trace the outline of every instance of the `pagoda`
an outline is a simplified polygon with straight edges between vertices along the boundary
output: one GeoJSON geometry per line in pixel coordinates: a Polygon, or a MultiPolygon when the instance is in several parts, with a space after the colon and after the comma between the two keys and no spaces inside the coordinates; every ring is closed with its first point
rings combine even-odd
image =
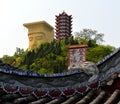
{"type": "Polygon", "coordinates": [[[57,16],[56,14],[56,25],[55,28],[56,26],[55,32],[56,30],[56,40],[60,40],[67,37],[70,37],[72,32],[72,15],[68,15],[64,10],[62,13],[57,16]]]}

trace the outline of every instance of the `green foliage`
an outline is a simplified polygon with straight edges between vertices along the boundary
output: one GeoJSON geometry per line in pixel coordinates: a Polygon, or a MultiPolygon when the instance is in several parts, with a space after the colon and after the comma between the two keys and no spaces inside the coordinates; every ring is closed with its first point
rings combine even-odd
{"type": "Polygon", "coordinates": [[[0,63],[3,63],[2,59],[0,59],[0,63]]]}
{"type": "Polygon", "coordinates": [[[44,74],[44,73],[49,74],[50,74],[50,72],[44,68],[40,68],[42,69],[38,70],[38,72],[44,74]]]}
{"type": "Polygon", "coordinates": [[[25,70],[27,69],[27,65],[23,65],[18,68],[25,70]]]}
{"type": "Polygon", "coordinates": [[[14,66],[19,66],[24,59],[24,58],[28,52],[27,49],[25,52],[24,49],[21,49],[17,47],[15,52],[13,56],[5,55],[2,57],[2,61],[5,63],[8,63],[14,66]]]}
{"type": "Polygon", "coordinates": [[[14,54],[15,57],[18,57],[23,55],[24,51],[24,49],[19,49],[21,48],[16,47],[16,52],[14,54]]]}
{"type": "Polygon", "coordinates": [[[9,55],[5,55],[2,57],[2,61],[5,63],[13,64],[14,61],[15,63],[15,57],[7,56],[9,55]]]}
{"type": "Polygon", "coordinates": [[[88,61],[92,61],[96,63],[101,60],[106,56],[112,52],[114,49],[115,51],[115,48],[111,46],[98,45],[98,46],[91,48],[91,47],[87,49],[87,59],[88,61]]]}
{"type": "Polygon", "coordinates": [[[32,51],[28,51],[28,52],[25,57],[23,61],[20,66],[20,67],[24,66],[24,68],[26,67],[27,69],[31,69],[31,70],[33,69],[38,72],[43,73],[60,73],[66,71],[67,71],[68,61],[68,45],[74,44],[78,44],[76,40],[73,39],[73,37],[69,37],[71,38],[67,38],[60,41],[57,41],[49,43],[45,43],[41,44],[41,46],[37,49],[32,51]],[[23,65],[27,65],[27,67],[25,66],[23,65]]]}
{"type": "Polygon", "coordinates": [[[95,63],[99,61],[104,57],[109,54],[113,51],[115,50],[115,48],[111,46],[106,46],[98,44],[98,43],[103,41],[103,34],[98,34],[97,31],[89,29],[85,29],[79,33],[76,33],[76,35],[75,39],[72,37],[66,38],[59,41],[54,41],[50,43],[45,43],[41,44],[41,45],[38,49],[31,51],[27,51],[29,50],[24,51],[23,49],[17,48],[16,47],[16,51],[13,56],[4,55],[2,59],[2,60],[4,63],[8,63],[12,65],[16,66],[24,70],[27,70],[36,71],[40,73],[58,73],[65,72],[67,71],[68,63],[68,47],[69,45],[82,44],[86,44],[88,45],[87,54],[87,61],[91,61],[95,62],[95,63]]]}

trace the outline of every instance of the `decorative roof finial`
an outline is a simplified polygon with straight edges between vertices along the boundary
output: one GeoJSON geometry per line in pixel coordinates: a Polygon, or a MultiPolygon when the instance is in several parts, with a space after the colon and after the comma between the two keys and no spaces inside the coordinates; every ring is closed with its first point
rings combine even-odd
{"type": "Polygon", "coordinates": [[[68,15],[67,14],[64,9],[62,14],[64,15],[68,15]]]}

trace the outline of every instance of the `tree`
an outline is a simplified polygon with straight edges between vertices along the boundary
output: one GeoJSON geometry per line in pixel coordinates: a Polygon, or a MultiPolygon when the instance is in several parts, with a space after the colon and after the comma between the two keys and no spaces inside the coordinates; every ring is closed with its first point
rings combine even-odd
{"type": "Polygon", "coordinates": [[[84,39],[88,41],[91,40],[93,40],[97,42],[95,43],[100,43],[104,41],[103,38],[104,34],[100,33],[96,33],[98,32],[96,30],[88,29],[83,29],[83,30],[79,32],[75,32],[75,38],[79,41],[81,40],[79,39],[84,39]]]}
{"type": "Polygon", "coordinates": [[[115,47],[114,47],[107,45],[109,46],[99,45],[96,47],[91,48],[91,47],[87,49],[87,61],[91,61],[96,63],[101,60],[106,56],[115,50],[115,47]]]}
{"type": "Polygon", "coordinates": [[[3,63],[2,59],[0,57],[0,63],[3,63]]]}
{"type": "MultiPolygon", "coordinates": [[[[55,41],[50,43],[45,43],[41,44],[39,48],[34,51],[29,51],[27,50],[23,52],[23,50],[19,48],[16,48],[16,52],[15,52],[14,56],[10,56],[6,55],[3,56],[2,61],[18,67],[25,70],[36,71],[40,73],[59,73],[69,71],[67,70],[68,64],[68,47],[69,45],[78,44],[78,41],[79,39],[79,43],[82,44],[88,44],[89,47],[87,49],[87,61],[92,61],[96,63],[102,59],[104,57],[112,52],[115,48],[111,46],[106,46],[95,43],[104,39],[101,38],[103,38],[102,35],[98,34],[98,35],[95,36],[95,34],[97,34],[97,32],[93,30],[83,30],[87,35],[84,36],[80,34],[81,37],[76,37],[78,38],[78,40],[70,36],[69,38],[63,39],[59,41],[55,41]],[[94,39],[93,37],[92,35],[94,35],[94,39]],[[87,36],[89,37],[86,37],[87,36]]],[[[79,34],[77,35],[79,36],[79,34]]]]}
{"type": "Polygon", "coordinates": [[[13,63],[14,61],[15,63],[15,57],[7,55],[3,55],[2,60],[4,63],[7,63],[12,65],[13,63]]]}
{"type": "Polygon", "coordinates": [[[16,52],[14,54],[15,57],[17,57],[23,54],[24,50],[25,49],[21,49],[17,47],[16,48],[16,52]]]}

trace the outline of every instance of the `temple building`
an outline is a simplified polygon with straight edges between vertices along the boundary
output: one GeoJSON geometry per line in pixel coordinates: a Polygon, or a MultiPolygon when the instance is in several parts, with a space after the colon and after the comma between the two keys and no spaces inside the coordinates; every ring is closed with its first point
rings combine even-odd
{"type": "Polygon", "coordinates": [[[57,16],[56,14],[56,25],[55,28],[56,26],[55,32],[56,30],[56,40],[60,40],[67,37],[70,37],[72,32],[72,15],[68,15],[67,13],[63,11],[64,12],[60,14],[57,16]]]}
{"type": "Polygon", "coordinates": [[[28,30],[29,45],[29,48],[28,48],[30,51],[39,47],[41,43],[48,42],[49,42],[53,41],[54,35],[54,29],[53,31],[54,28],[49,24],[45,21],[39,21],[37,22],[27,23],[23,24],[28,30]]]}

